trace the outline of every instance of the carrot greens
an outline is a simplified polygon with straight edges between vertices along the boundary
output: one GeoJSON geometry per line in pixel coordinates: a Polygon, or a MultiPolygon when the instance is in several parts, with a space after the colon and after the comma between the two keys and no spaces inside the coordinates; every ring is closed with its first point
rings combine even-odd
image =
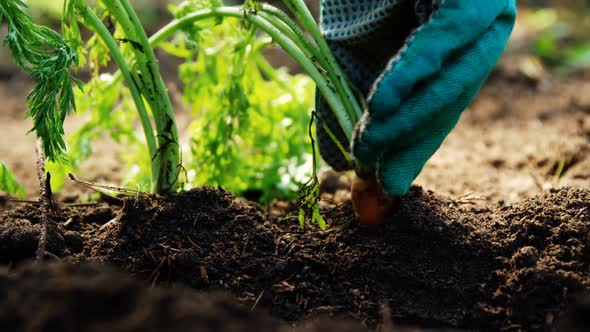
{"type": "Polygon", "coordinates": [[[64,133],[63,126],[67,114],[71,108],[75,108],[73,84],[81,85],[73,78],[70,72],[70,68],[78,63],[78,54],[64,40],[60,34],[49,28],[34,24],[29,15],[25,12],[26,4],[19,0],[0,1],[0,23],[6,23],[8,31],[3,43],[10,48],[13,58],[18,65],[30,74],[36,85],[27,97],[28,109],[26,116],[33,118],[33,130],[42,141],[43,148],[48,159],[52,160],[63,161],[66,147],[63,137],[64,133]]]}
{"type": "MultiPolygon", "coordinates": [[[[130,165],[135,165],[128,180],[155,193],[168,193],[194,185],[220,184],[244,196],[258,190],[259,201],[268,202],[274,197],[288,198],[296,191],[295,184],[301,186],[302,218],[308,217],[325,228],[317,207],[319,193],[315,147],[310,152],[307,146],[315,144],[305,125],[313,104],[313,81],[330,106],[348,139],[362,112],[357,96],[329,49],[316,22],[302,0],[282,0],[295,19],[275,7],[249,0],[243,6],[224,6],[220,0],[191,0],[169,7],[175,18],[149,38],[129,0],[66,0],[61,34],[32,23],[21,0],[5,0],[0,5],[0,22],[7,22],[9,34],[4,42],[10,46],[17,63],[31,74],[37,84],[28,99],[29,113],[34,123],[33,130],[42,141],[44,151],[50,161],[62,163],[69,159],[67,166],[47,165],[53,171],[74,169],[92,153],[91,141],[108,133],[113,139],[126,145],[124,159],[130,165]],[[170,92],[161,75],[155,52],[158,47],[183,61],[178,70],[184,86],[181,97],[174,103],[187,105],[191,117],[185,137],[179,136],[170,92]],[[284,69],[276,69],[264,58],[264,51],[274,45],[280,46],[308,75],[291,75],[284,69]],[[69,138],[67,154],[63,131],[63,122],[68,111],[76,108],[76,99],[81,113],[88,114],[88,121],[69,138]],[[72,69],[88,64],[93,76],[84,89],[72,75],[72,69]],[[119,70],[109,75],[102,68],[113,61],[119,70]],[[137,137],[133,123],[138,119],[144,135],[137,137]],[[82,37],[84,28],[94,33],[86,40],[82,37]],[[81,88],[74,94],[74,86],[81,88]]],[[[351,160],[343,147],[342,153],[351,160]]]]}

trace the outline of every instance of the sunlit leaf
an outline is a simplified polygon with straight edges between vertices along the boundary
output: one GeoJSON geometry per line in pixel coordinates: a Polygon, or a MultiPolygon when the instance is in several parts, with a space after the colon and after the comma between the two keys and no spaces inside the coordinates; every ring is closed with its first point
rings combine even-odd
{"type": "Polygon", "coordinates": [[[26,195],[26,193],[23,186],[19,183],[14,174],[3,161],[0,161],[0,191],[1,191],[7,194],[16,196],[23,199],[26,195]]]}

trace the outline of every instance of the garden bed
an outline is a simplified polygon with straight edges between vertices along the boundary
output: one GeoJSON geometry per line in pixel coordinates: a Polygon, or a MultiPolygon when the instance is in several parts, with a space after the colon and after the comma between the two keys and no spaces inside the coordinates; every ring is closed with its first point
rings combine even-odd
{"type": "MultiPolygon", "coordinates": [[[[383,324],[383,311],[387,310],[396,324],[436,328],[457,328],[492,330],[511,329],[542,330],[555,322],[572,297],[590,286],[590,190],[564,188],[512,205],[496,209],[462,208],[451,200],[415,187],[400,203],[387,225],[370,228],[360,227],[355,220],[349,203],[342,203],[324,211],[330,229],[324,233],[313,227],[298,227],[295,212],[284,204],[268,213],[255,205],[238,201],[229,193],[219,189],[202,188],[169,197],[139,196],[125,199],[121,205],[102,203],[95,207],[64,208],[64,217],[71,220],[67,227],[58,222],[50,227],[48,251],[65,261],[80,264],[91,262],[109,263],[152,285],[182,287],[211,291],[223,291],[233,295],[238,303],[270,312],[272,316],[288,322],[299,322],[325,315],[361,322],[371,329],[383,324]],[[117,222],[103,226],[114,218],[117,222]]],[[[20,265],[35,254],[39,225],[38,210],[31,205],[0,213],[0,258],[3,264],[20,265]]],[[[105,294],[97,291],[88,295],[84,302],[105,301],[105,294]]],[[[52,298],[42,296],[36,305],[51,306],[52,298]]],[[[6,300],[1,311],[19,305],[6,300]]],[[[34,294],[43,290],[23,287],[22,291],[34,294]]],[[[72,277],[62,272],[63,284],[72,277]]],[[[104,287],[131,287],[132,283],[104,287]]],[[[36,281],[43,284],[43,277],[37,277],[36,281]]]]}

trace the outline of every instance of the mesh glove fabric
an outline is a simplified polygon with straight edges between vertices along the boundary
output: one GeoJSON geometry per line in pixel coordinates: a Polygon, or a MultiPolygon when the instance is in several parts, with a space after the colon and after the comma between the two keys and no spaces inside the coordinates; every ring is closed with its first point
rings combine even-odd
{"type": "MultiPolygon", "coordinates": [[[[323,0],[321,10],[321,27],[336,57],[351,80],[367,98],[368,108],[355,128],[352,145],[347,141],[334,116],[321,96],[317,94],[316,105],[319,115],[345,147],[350,145],[356,163],[372,169],[386,192],[391,196],[400,196],[405,194],[428,160],[440,146],[491,71],[503,51],[514,24],[516,13],[516,0],[323,0]]],[[[316,128],[321,156],[337,171],[351,168],[320,125],[316,128]]]]}

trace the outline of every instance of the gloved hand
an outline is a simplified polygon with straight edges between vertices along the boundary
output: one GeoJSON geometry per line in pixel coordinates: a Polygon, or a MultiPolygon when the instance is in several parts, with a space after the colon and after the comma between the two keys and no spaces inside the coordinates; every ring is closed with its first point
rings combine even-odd
{"type": "MultiPolygon", "coordinates": [[[[406,193],[426,162],[440,146],[491,71],[503,51],[514,24],[516,13],[515,0],[323,0],[321,6],[321,27],[337,59],[351,80],[366,96],[368,108],[356,126],[351,145],[347,141],[334,116],[321,96],[316,95],[316,106],[321,118],[345,147],[350,145],[356,164],[372,170],[368,176],[376,176],[388,196],[400,196],[406,193]]],[[[317,126],[320,151],[324,159],[336,170],[351,168],[321,126],[317,126]]]]}

